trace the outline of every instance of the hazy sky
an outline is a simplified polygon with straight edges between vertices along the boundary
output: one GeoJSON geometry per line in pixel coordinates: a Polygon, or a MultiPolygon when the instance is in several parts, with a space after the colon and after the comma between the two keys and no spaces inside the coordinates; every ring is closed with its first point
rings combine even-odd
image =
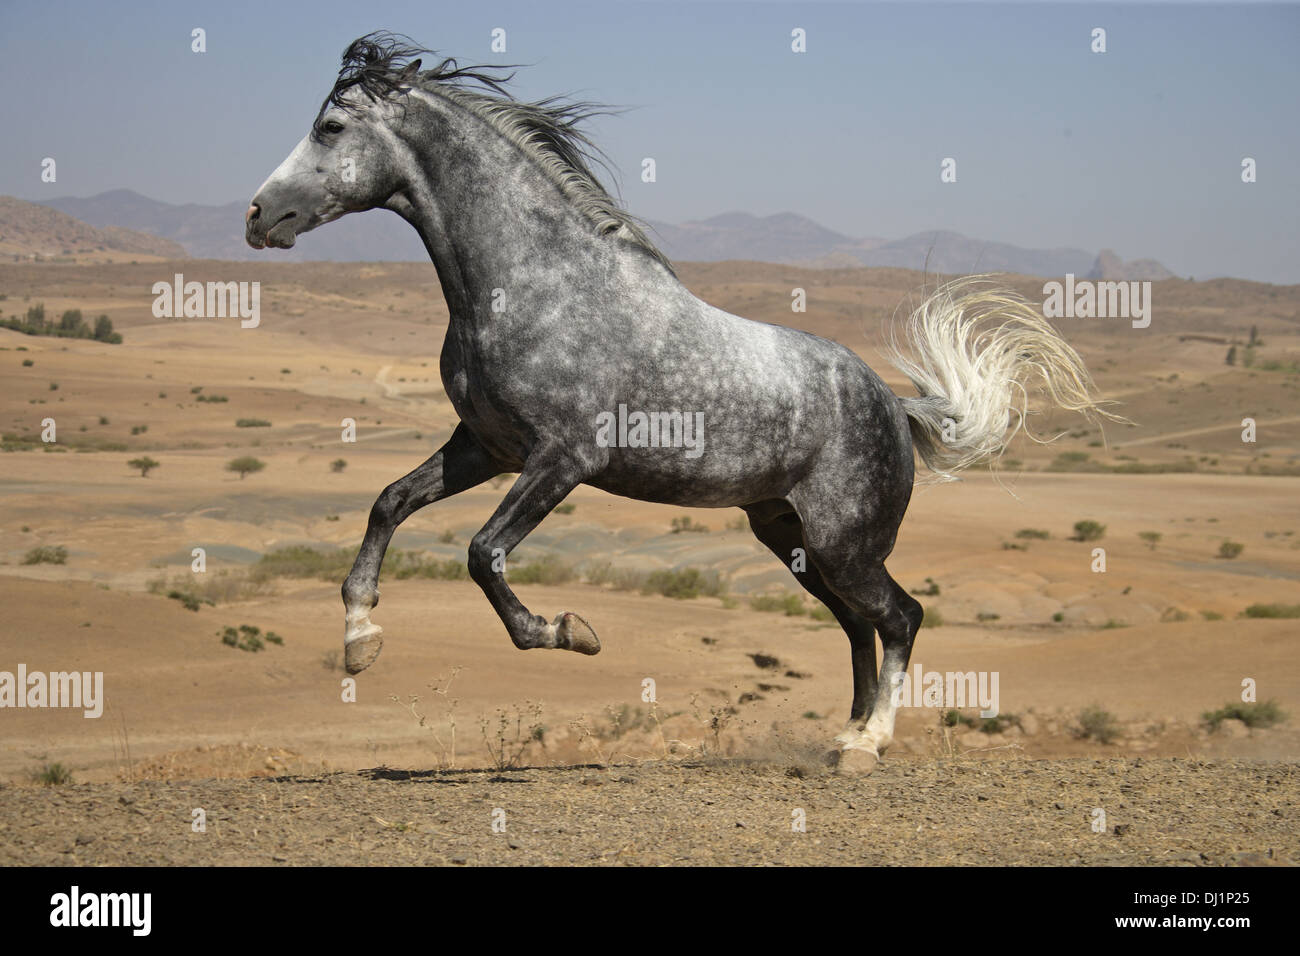
{"type": "Polygon", "coordinates": [[[928,4],[725,2],[304,2],[83,2],[0,0],[0,74],[3,78],[0,192],[34,200],[125,187],[168,202],[220,203],[247,199],[308,128],[350,39],[374,29],[392,29],[464,62],[527,62],[514,87],[521,97],[569,93],[633,108],[591,127],[618,171],[623,195],[633,213],[675,223],[730,211],[802,213],[846,235],[896,238],[936,227],[1030,247],[1112,248],[1125,258],[1153,257],[1183,276],[1232,275],[1275,282],[1300,283],[1300,5],[928,4]],[[494,55],[489,46],[493,27],[506,29],[508,51],[494,55]],[[657,183],[641,183],[640,163],[647,155],[657,162],[657,183]],[[58,183],[40,182],[40,162],[56,158],[58,183]],[[944,157],[957,160],[957,183],[939,182],[944,157]],[[791,53],[791,29],[807,30],[807,53],[791,53]],[[192,28],[206,29],[207,53],[190,52],[192,28]],[[1256,159],[1258,182],[1241,182],[1242,158],[1256,159]],[[1094,27],[1106,29],[1107,53],[1090,52],[1094,27]]]}

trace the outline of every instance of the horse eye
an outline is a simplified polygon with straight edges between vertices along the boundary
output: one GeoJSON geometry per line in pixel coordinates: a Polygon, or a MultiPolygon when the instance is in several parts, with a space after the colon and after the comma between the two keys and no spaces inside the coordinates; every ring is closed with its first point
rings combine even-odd
{"type": "Polygon", "coordinates": [[[333,134],[341,133],[345,127],[342,124],[333,120],[323,123],[323,128],[326,133],[333,134]]]}

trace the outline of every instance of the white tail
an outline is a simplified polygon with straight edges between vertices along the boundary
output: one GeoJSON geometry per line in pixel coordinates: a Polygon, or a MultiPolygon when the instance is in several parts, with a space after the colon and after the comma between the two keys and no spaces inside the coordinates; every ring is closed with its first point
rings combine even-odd
{"type": "Polygon", "coordinates": [[[910,379],[921,395],[900,400],[909,418],[914,447],[939,480],[955,480],[955,473],[983,459],[997,457],[1021,428],[1038,442],[1026,426],[1031,391],[1042,390],[1053,405],[1095,419],[1098,415],[1118,422],[1125,420],[1102,409],[1092,395],[1094,384],[1080,356],[1042,316],[1041,310],[1018,294],[990,283],[988,276],[973,276],[949,281],[927,297],[908,319],[903,330],[904,347],[915,357],[904,355],[895,333],[886,352],[887,359],[910,379]]]}

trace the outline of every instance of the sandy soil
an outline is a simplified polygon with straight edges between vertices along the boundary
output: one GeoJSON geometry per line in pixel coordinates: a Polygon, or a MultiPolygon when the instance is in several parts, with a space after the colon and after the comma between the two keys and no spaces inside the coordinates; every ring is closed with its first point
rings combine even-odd
{"type": "MultiPolygon", "coordinates": [[[[477,587],[462,581],[386,580],[375,620],[386,628],[386,649],[344,703],[338,580],[282,580],[190,612],[147,586],[188,576],[192,547],[206,548],[209,576],[239,575],[266,552],[290,545],[355,548],[378,491],[424,459],[455,424],[436,372],[445,315],[431,267],[138,262],[113,265],[0,265],[6,316],[35,303],[110,315],[127,340],[119,346],[0,333],[0,430],[35,449],[0,453],[0,669],[103,671],[108,705],[98,721],[59,710],[0,710],[0,852],[31,861],[223,861],[345,862],[341,854],[395,853],[409,861],[742,862],[1225,862],[1271,850],[1295,860],[1297,724],[1208,731],[1201,715],[1239,699],[1244,679],[1290,716],[1300,711],[1295,621],[1241,618],[1249,604],[1295,601],[1300,568],[1298,375],[1224,365],[1224,345],[1183,334],[1241,335],[1258,325],[1262,359],[1295,360],[1300,292],[1248,283],[1159,283],[1151,334],[1097,325],[1065,329],[1135,427],[1106,429],[1060,418],[1035,423],[1040,433],[1069,432],[1051,447],[1018,440],[1002,475],[918,490],[889,567],[941,623],[920,632],[913,668],[999,673],[999,711],[1016,719],[995,733],[942,725],[936,708],[904,708],[895,747],[872,779],[848,781],[826,775],[819,754],[846,717],[849,693],[847,642],[833,625],[750,609],[751,595],[796,591],[793,579],[724,511],[689,511],[708,533],[671,534],[670,521],[689,512],[578,490],[516,553],[639,570],[698,567],[725,575],[732,597],[680,600],[577,583],[517,588],[537,613],[577,612],[593,623],[605,647],[598,657],[514,650],[477,587]],[[161,323],[149,314],[149,285],[175,268],[189,277],[262,280],[264,321],[256,331],[218,320],[161,323]],[[286,643],[252,655],[222,645],[219,631],[244,624],[278,633],[286,643]],[[516,850],[477,823],[481,803],[498,799],[518,819],[516,850]],[[696,821],[663,847],[637,840],[650,810],[696,821]],[[1133,829],[1094,835],[1085,814],[1118,800],[1133,829]],[[1115,716],[1112,742],[1081,737],[1081,712],[1096,705],[1115,716]],[[205,839],[188,835],[189,805],[224,806],[205,839]],[[31,774],[56,761],[73,771],[73,785],[34,789],[31,774]],[[1086,469],[1189,463],[1195,474],[1120,474],[1086,469]],[[786,819],[793,800],[809,809],[809,833],[791,841],[786,819]],[[66,564],[23,564],[33,547],[66,547],[66,564]],[[267,467],[241,481],[224,463],[249,453],[267,467]],[[1069,540],[1082,518],[1107,525],[1096,544],[1069,540]],[[491,778],[502,748],[528,770],[491,778]],[[144,479],[125,462],[143,454],[162,463],[144,479]],[[58,444],[38,443],[44,417],[57,419],[58,444]],[[1244,416],[1258,419],[1258,442],[1240,441],[1244,416]],[[342,419],[357,420],[357,443],[340,442],[342,419]],[[1217,557],[1227,539],[1245,546],[1234,560],[1217,557]],[[1094,572],[1094,546],[1106,549],[1106,573],[1094,572]],[[68,832],[93,837],[65,855],[68,832]],[[235,428],[237,418],[266,419],[270,427],[235,428]],[[1058,472],[1061,453],[1090,456],[1058,472]],[[645,678],[655,681],[656,703],[641,698],[645,678]]],[[[877,368],[878,327],[921,278],[894,270],[811,271],[733,263],[683,267],[683,276],[705,299],[742,314],[799,325],[846,342],[877,368]],[[788,314],[790,285],[809,288],[809,313],[788,314]]],[[[399,531],[393,546],[458,558],[505,490],[490,484],[417,514],[399,531]]]]}

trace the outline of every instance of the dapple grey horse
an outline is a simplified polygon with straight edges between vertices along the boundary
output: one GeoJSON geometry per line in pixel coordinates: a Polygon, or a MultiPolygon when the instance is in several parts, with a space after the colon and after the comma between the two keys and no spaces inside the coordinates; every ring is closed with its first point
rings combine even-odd
{"type": "Polygon", "coordinates": [[[571,611],[548,620],[525,609],[503,576],[504,558],[580,483],[634,499],[685,506],[744,508],[755,536],[793,570],[802,586],[830,609],[849,637],[854,690],[849,723],[837,737],[840,765],[868,771],[893,737],[896,697],[924,611],[884,568],[913,489],[915,450],[939,478],[999,453],[1023,422],[1031,387],[1068,410],[1097,413],[1090,378],[1079,357],[1029,303],[984,281],[962,280],[940,287],[910,315],[890,358],[917,386],[920,396],[900,398],[850,349],[817,336],[728,314],[691,295],[639,226],[602,188],[592,171],[594,149],[580,128],[595,106],[556,99],[524,103],[511,97],[492,68],[462,68],[450,57],[423,71],[420,48],[393,34],[377,33],[353,41],[310,132],[255,193],[246,217],[246,240],[253,248],[293,246],[297,236],[348,213],[381,207],[396,212],[418,231],[436,268],[451,317],[439,364],[443,384],[460,420],[444,447],[377,497],[355,565],[344,582],[346,667],[354,674],[373,664],[382,647],[381,628],[372,622],[383,555],[396,528],[415,511],[508,471],[519,477],[469,547],[468,567],[518,648],[560,648],[594,655],[601,648],[592,627],[571,611]],[[880,673],[876,673],[875,633],[884,647],[880,673]],[[699,423],[689,449],[681,439],[691,423],[699,423]]]}

